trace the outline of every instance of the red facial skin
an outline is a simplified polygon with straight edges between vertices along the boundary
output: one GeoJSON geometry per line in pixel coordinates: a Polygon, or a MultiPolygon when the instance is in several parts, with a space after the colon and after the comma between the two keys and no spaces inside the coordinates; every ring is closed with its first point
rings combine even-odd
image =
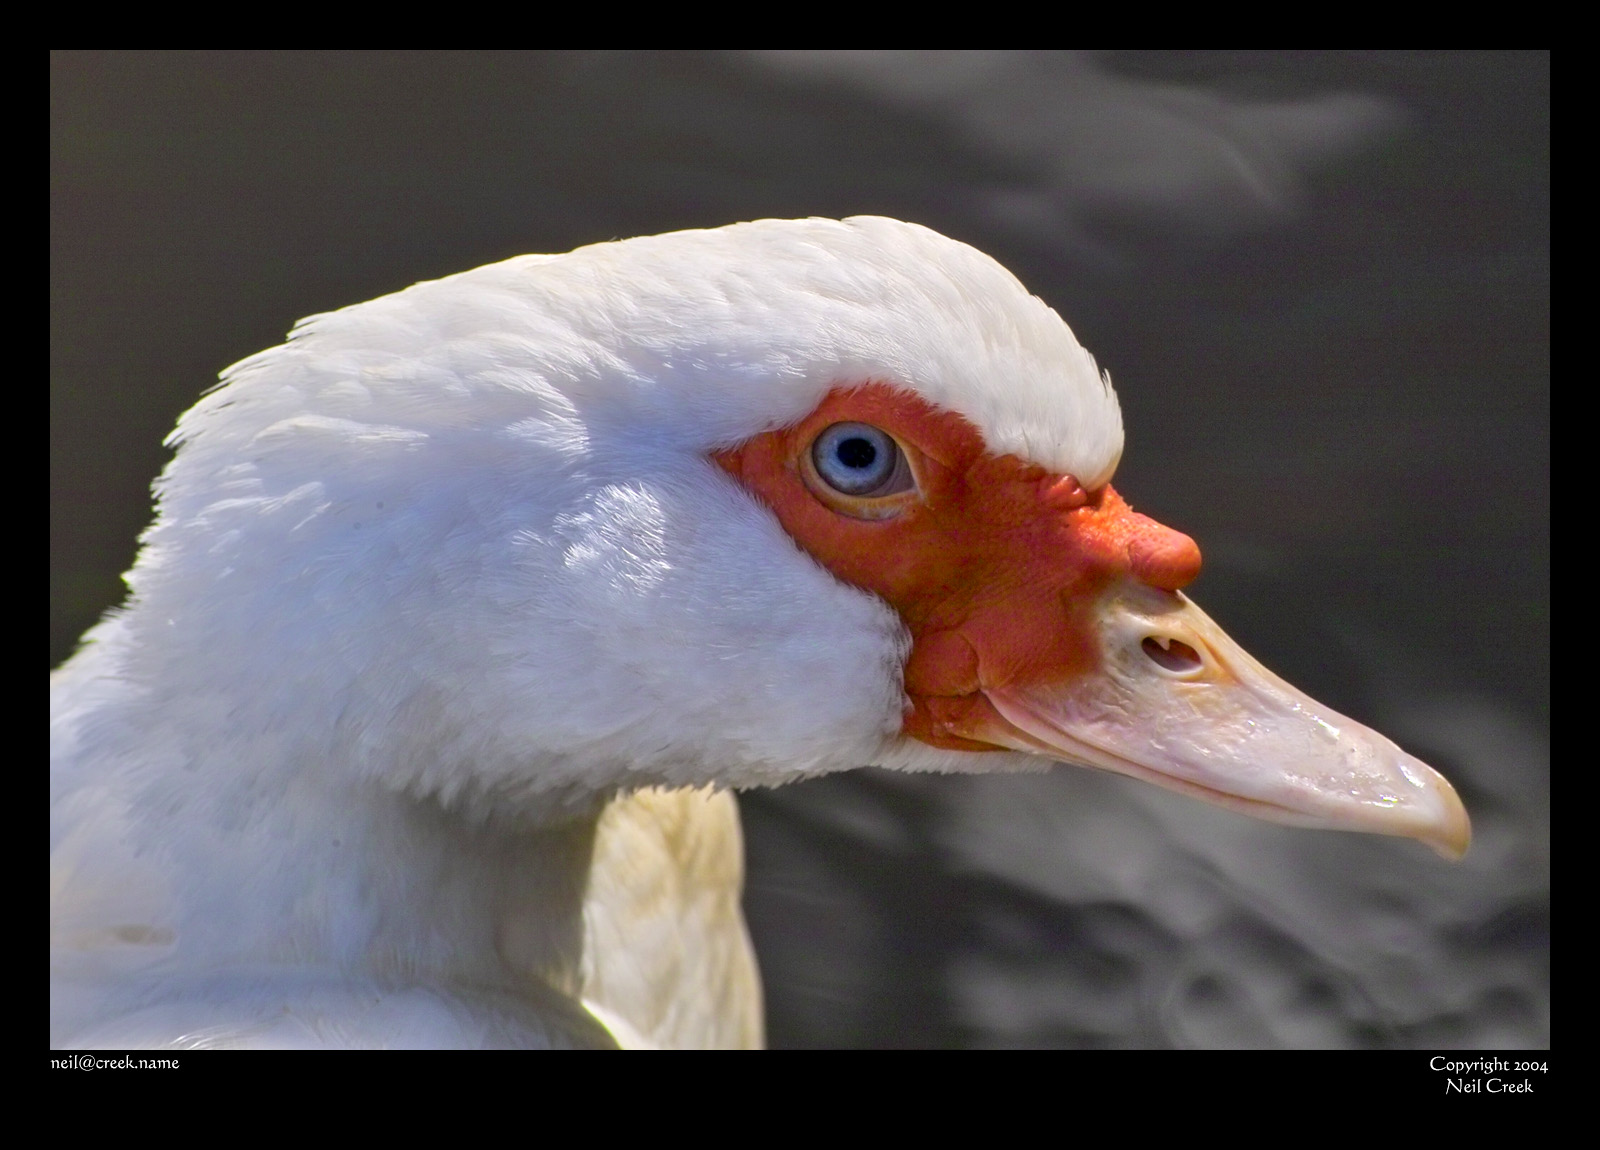
{"type": "Polygon", "coordinates": [[[991,454],[977,429],[959,414],[937,409],[912,393],[879,382],[833,391],[798,425],[762,434],[712,458],[771,508],[791,538],[841,580],[879,596],[896,610],[914,639],[903,682],[911,703],[902,731],[935,747],[970,751],[999,750],[994,744],[966,736],[1005,725],[982,692],[988,688],[1056,684],[1097,671],[1101,659],[1094,616],[1105,589],[1128,577],[1169,592],[1190,584],[1200,570],[1201,554],[1192,539],[1133,511],[1108,484],[1088,493],[1072,476],[1053,474],[1016,456],[991,454]],[[870,424],[895,437],[916,478],[916,491],[874,499],[843,496],[822,483],[809,459],[814,439],[840,421],[870,424]]]}

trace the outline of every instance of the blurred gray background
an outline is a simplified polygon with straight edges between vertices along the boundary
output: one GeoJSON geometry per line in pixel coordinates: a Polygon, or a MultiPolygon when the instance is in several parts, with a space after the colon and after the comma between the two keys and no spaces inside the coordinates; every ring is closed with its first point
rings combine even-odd
{"type": "Polygon", "coordinates": [[[233,361],[280,340],[295,319],[519,253],[768,216],[887,214],[924,223],[992,253],[1062,314],[1117,382],[1129,438],[1116,486],[1137,508],[1197,537],[1207,562],[1192,596],[1263,662],[1317,697],[1392,736],[1453,779],[1476,822],[1473,851],[1456,867],[1405,841],[1277,828],[1080,768],[1027,777],[927,778],[862,771],[745,797],[751,926],[764,966],[773,1046],[1393,1047],[1548,1046],[1549,714],[1548,512],[1549,62],[1547,54],[1161,53],[355,54],[53,54],[52,59],[51,665],[120,594],[173,421],[233,361]]]}

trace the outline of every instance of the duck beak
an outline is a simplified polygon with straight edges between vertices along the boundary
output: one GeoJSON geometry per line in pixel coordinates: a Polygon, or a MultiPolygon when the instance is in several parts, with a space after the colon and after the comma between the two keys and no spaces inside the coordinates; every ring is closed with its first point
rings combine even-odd
{"type": "Polygon", "coordinates": [[[1110,588],[1093,618],[1099,631],[1100,666],[1059,684],[1015,683],[981,689],[990,706],[970,709],[960,737],[1130,775],[1246,814],[1293,825],[1405,836],[1419,839],[1450,860],[1460,858],[1470,842],[1470,821],[1449,781],[1383,736],[1311,699],[1262,666],[1184,595],[1127,579],[1110,588]]]}

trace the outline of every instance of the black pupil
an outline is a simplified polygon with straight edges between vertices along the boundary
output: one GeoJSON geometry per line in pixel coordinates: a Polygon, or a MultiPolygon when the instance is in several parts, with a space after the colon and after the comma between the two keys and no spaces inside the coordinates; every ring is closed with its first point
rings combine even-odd
{"type": "Polygon", "coordinates": [[[856,470],[863,470],[871,466],[876,458],[877,450],[874,444],[864,438],[854,437],[842,441],[836,447],[836,458],[847,467],[856,470]]]}

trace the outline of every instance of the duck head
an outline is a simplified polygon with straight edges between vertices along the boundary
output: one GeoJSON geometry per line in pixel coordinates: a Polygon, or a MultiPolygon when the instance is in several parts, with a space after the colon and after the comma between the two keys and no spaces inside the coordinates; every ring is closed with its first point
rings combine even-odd
{"type": "Polygon", "coordinates": [[[920,226],[865,218],[747,223],[513,259],[302,322],[287,344],[240,363],[178,426],[179,453],[160,483],[161,513],[130,579],[137,607],[116,624],[163,665],[138,670],[189,713],[223,717],[210,745],[269,741],[281,761],[326,761],[389,787],[492,813],[648,785],[760,786],[867,764],[936,772],[1035,769],[1058,760],[1126,774],[1249,814],[1304,825],[1414,836],[1450,856],[1466,849],[1469,820],[1448,782],[1381,736],[1309,699],[1253,661],[1182,593],[1201,568],[1189,538],[1133,511],[1110,485],[1124,440],[1113,388],[1059,316],[988,256],[920,226]]]}

